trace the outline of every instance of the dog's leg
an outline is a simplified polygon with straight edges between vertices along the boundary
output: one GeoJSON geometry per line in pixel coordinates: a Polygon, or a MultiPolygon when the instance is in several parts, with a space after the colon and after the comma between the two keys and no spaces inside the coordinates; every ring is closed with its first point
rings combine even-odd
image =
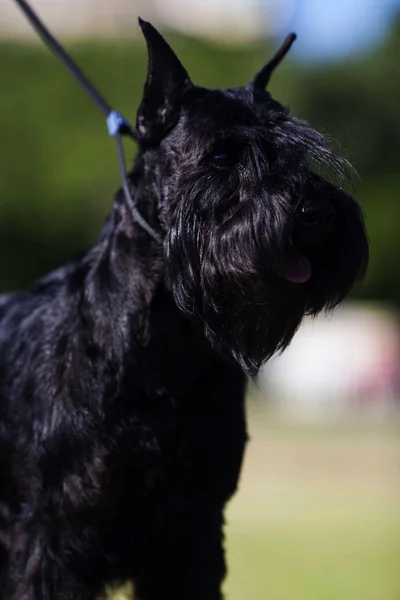
{"type": "Polygon", "coordinates": [[[190,508],[178,506],[174,514],[169,516],[163,533],[150,543],[142,559],[140,571],[135,579],[135,600],[162,600],[166,599],[183,600],[222,600],[221,585],[226,573],[224,557],[222,527],[223,520],[221,511],[206,510],[201,498],[197,498],[190,508]]]}
{"type": "MultiPolygon", "coordinates": [[[[24,578],[24,574],[20,573],[16,570],[12,568],[12,581],[6,581],[5,586],[0,592],[0,600],[95,600],[96,594],[88,587],[72,578],[64,572],[60,571],[59,576],[57,574],[57,582],[52,578],[47,579],[44,575],[36,574],[27,581],[24,578]]],[[[55,564],[53,567],[56,570],[55,564]]]]}
{"type": "Polygon", "coordinates": [[[90,589],[67,578],[63,581],[59,581],[55,587],[51,581],[47,581],[42,576],[34,577],[29,581],[24,581],[22,575],[13,570],[13,581],[0,591],[0,600],[95,600],[96,596],[90,589]]]}
{"type": "MultiPolygon", "coordinates": [[[[25,527],[20,526],[9,538],[11,544],[7,552],[1,553],[0,578],[0,600],[95,600],[101,587],[97,586],[97,582],[102,580],[101,568],[97,573],[85,567],[85,561],[80,561],[77,555],[71,563],[71,554],[60,550],[56,551],[51,546],[51,540],[42,534],[33,536],[29,526],[25,527]]],[[[79,540],[71,541],[71,546],[79,544],[79,540]]]]}
{"type": "Polygon", "coordinates": [[[156,503],[152,507],[151,527],[146,527],[147,534],[144,549],[140,548],[140,566],[136,578],[136,600],[221,600],[221,585],[225,575],[225,563],[223,547],[223,512],[225,504],[235,491],[239,475],[245,444],[247,439],[244,412],[244,378],[239,370],[228,365],[219,364],[203,374],[195,389],[191,390],[186,413],[182,420],[184,441],[179,464],[173,471],[167,486],[159,492],[156,503]]]}

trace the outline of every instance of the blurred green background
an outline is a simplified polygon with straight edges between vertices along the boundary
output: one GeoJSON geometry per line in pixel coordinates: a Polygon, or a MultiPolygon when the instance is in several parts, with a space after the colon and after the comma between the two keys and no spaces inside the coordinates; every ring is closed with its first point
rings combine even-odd
{"type": "MultiPolygon", "coordinates": [[[[6,290],[27,285],[41,274],[67,260],[76,252],[93,242],[112,203],[113,194],[119,183],[114,144],[108,137],[100,115],[78,86],[43,47],[2,43],[0,47],[1,94],[0,101],[0,288],[6,290]]],[[[355,182],[357,196],[366,212],[371,243],[371,263],[366,282],[354,292],[361,297],[400,302],[400,238],[398,231],[400,220],[399,184],[400,136],[400,84],[398,60],[400,49],[400,24],[396,23],[383,45],[345,62],[312,66],[297,64],[289,60],[275,73],[270,86],[271,92],[297,116],[306,119],[338,141],[358,172],[360,180],[355,182]]],[[[143,43],[108,43],[92,43],[72,45],[72,53],[114,105],[133,121],[140,97],[146,70],[146,55],[143,43]]],[[[230,86],[247,83],[264,62],[273,46],[258,42],[237,48],[171,34],[169,38],[197,84],[212,86],[230,86]]],[[[135,149],[129,145],[128,151],[132,157],[135,149]]]]}
{"type": "MultiPolygon", "coordinates": [[[[373,422],[356,419],[316,427],[289,423],[273,414],[254,387],[249,395],[250,443],[239,493],[228,508],[227,544],[229,575],[225,586],[228,600],[400,600],[400,492],[399,481],[400,445],[395,421],[373,422]]],[[[55,59],[41,46],[7,36],[0,43],[0,289],[4,291],[29,285],[35,278],[69,260],[94,241],[111,207],[119,179],[115,148],[96,109],[55,59]]],[[[371,264],[365,283],[354,292],[356,299],[382,301],[400,308],[400,168],[400,19],[393,19],[380,41],[336,60],[310,61],[291,55],[274,75],[269,90],[298,117],[307,119],[317,128],[328,133],[357,170],[360,179],[354,182],[356,194],[366,213],[371,246],[371,264]]],[[[133,122],[146,73],[146,54],[143,40],[124,37],[68,41],[72,54],[118,110],[133,122]]],[[[246,84],[265,61],[278,41],[256,37],[238,43],[181,32],[169,32],[168,38],[196,82],[201,85],[221,87],[246,84]]],[[[114,600],[127,597],[129,590],[114,592],[114,600]]],[[[128,153],[133,160],[134,147],[128,146],[128,153]]],[[[337,27],[338,45],[343,34],[337,27]]]]}

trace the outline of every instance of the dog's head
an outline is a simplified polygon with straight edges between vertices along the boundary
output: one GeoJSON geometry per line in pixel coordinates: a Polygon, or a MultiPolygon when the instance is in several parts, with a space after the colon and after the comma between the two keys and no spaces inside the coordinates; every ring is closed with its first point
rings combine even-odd
{"type": "Polygon", "coordinates": [[[296,119],[265,90],[273,70],[289,49],[294,36],[290,36],[272,59],[246,87],[223,90],[205,89],[194,85],[179,60],[158,32],[148,23],[140,21],[149,49],[149,70],[143,98],[137,117],[137,132],[141,148],[140,158],[154,169],[153,182],[159,203],[159,219],[164,230],[167,279],[177,305],[184,314],[201,323],[208,338],[219,350],[233,357],[248,374],[254,375],[266,359],[289,343],[304,316],[332,308],[345,297],[364,273],[368,259],[368,246],[361,210],[339,183],[349,168],[348,163],[334,154],[326,140],[306,123],[296,119]],[[331,171],[337,179],[335,183],[323,173],[331,171]]]}

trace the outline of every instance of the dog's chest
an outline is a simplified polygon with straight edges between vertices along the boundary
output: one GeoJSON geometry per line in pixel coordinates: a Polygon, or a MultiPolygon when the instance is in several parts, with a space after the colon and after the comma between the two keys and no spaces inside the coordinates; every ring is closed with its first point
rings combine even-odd
{"type": "Polygon", "coordinates": [[[240,468],[246,437],[244,409],[244,377],[234,368],[228,383],[227,372],[231,369],[225,366],[208,373],[191,388],[186,390],[183,398],[166,394],[156,399],[149,399],[131,408],[129,416],[125,415],[112,431],[113,450],[110,456],[109,471],[115,485],[123,485],[124,494],[138,502],[145,501],[152,494],[168,493],[176,487],[185,488],[188,494],[200,490],[209,489],[211,493],[227,498],[233,492],[240,468]]]}

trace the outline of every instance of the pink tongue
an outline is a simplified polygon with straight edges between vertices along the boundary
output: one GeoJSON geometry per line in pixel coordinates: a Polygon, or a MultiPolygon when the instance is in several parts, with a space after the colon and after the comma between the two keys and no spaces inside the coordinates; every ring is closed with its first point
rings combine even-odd
{"type": "Polygon", "coordinates": [[[294,258],[288,261],[284,269],[283,273],[283,277],[289,281],[295,283],[306,283],[311,277],[312,273],[312,269],[310,261],[307,257],[297,257],[299,258],[294,258]]]}

